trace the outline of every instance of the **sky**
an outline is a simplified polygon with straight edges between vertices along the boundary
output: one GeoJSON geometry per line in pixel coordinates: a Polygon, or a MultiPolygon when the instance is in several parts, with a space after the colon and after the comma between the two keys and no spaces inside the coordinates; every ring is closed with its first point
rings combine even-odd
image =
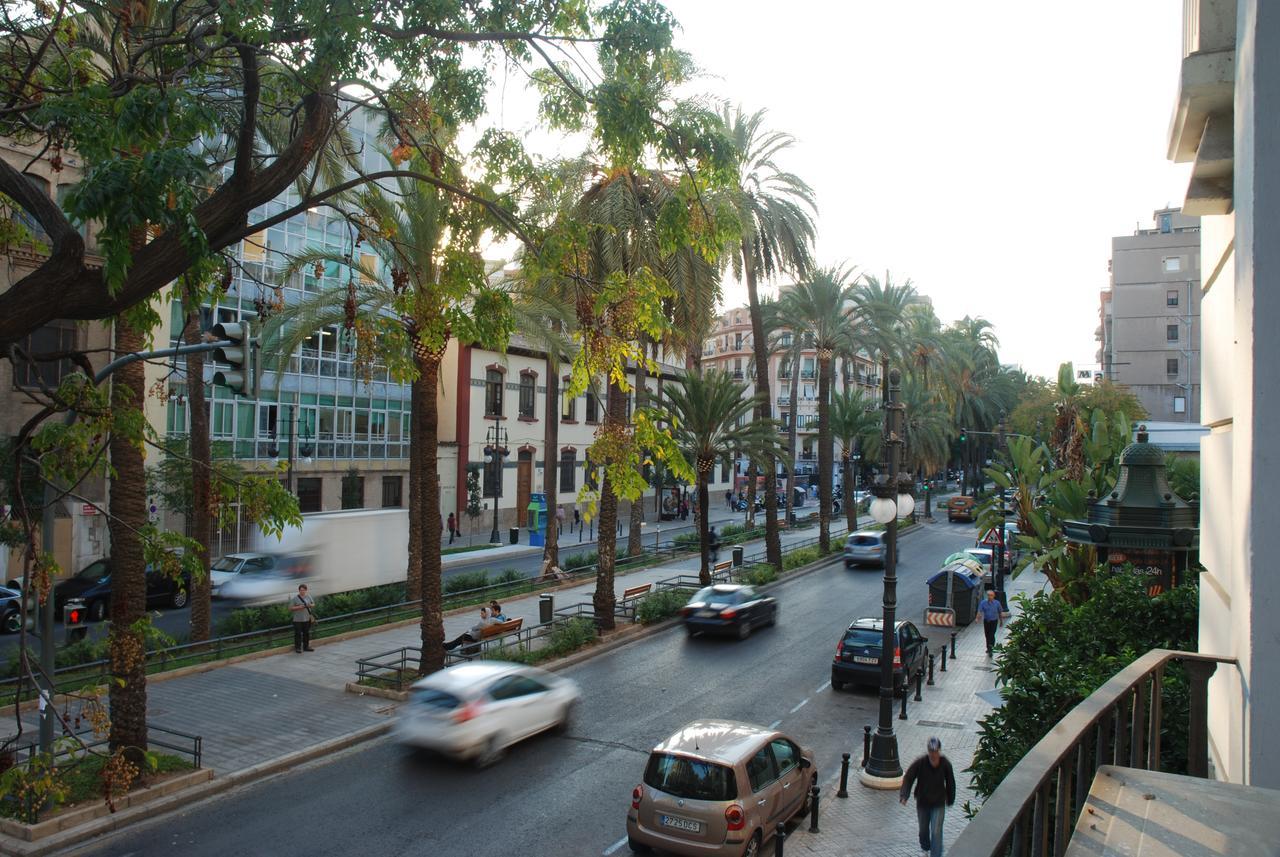
{"type": "MultiPolygon", "coordinates": [[[[1073,3],[906,0],[666,0],[682,27],[678,40],[704,72],[693,89],[767,113],[766,126],[793,134],[797,144],[779,160],[815,188],[818,204],[817,261],[913,281],[945,323],[972,314],[994,323],[1002,361],[1051,378],[1065,360],[1082,369],[1095,367],[1098,292],[1107,287],[1110,239],[1151,223],[1153,210],[1182,203],[1190,168],[1167,161],[1167,130],[1175,99],[1181,50],[1181,3],[1176,0],[1078,0],[1073,3]]],[[[745,304],[745,288],[726,280],[724,306],[745,304]]]]}

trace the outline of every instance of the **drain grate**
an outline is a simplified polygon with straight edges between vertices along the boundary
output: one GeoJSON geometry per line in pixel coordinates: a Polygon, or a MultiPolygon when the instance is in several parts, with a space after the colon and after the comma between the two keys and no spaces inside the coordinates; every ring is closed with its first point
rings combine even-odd
{"type": "Polygon", "coordinates": [[[918,720],[917,725],[934,728],[961,729],[966,728],[964,724],[946,721],[918,720]]]}

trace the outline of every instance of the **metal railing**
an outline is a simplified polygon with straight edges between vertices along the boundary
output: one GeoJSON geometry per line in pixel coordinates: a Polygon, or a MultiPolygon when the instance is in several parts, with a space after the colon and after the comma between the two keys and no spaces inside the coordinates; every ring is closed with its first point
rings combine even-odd
{"type": "Polygon", "coordinates": [[[1060,857],[1064,855],[1097,769],[1106,764],[1157,771],[1161,769],[1164,671],[1171,661],[1181,661],[1186,670],[1189,688],[1187,775],[1204,778],[1208,773],[1207,722],[1207,684],[1219,663],[1236,663],[1230,658],[1155,648],[1115,675],[1067,714],[1009,772],[947,852],[954,857],[1060,857]]]}

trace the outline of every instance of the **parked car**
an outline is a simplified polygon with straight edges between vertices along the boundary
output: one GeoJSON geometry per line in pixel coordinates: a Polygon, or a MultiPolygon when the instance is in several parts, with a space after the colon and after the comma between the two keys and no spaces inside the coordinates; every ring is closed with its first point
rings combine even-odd
{"type": "Polygon", "coordinates": [[[994,558],[994,550],[988,547],[978,546],[977,547],[969,548],[964,551],[965,555],[979,563],[982,567],[982,576],[984,585],[989,586],[992,581],[994,558]]]}
{"type": "MultiPolygon", "coordinates": [[[[860,618],[850,624],[837,644],[831,670],[831,682],[833,689],[840,690],[846,685],[879,685],[881,680],[880,663],[883,635],[883,621],[879,618],[860,618]]],[[[896,646],[893,654],[894,686],[896,692],[903,693],[910,677],[927,663],[928,641],[910,621],[899,620],[895,625],[896,646]]]]}
{"type": "Polygon", "coordinates": [[[268,553],[236,553],[223,556],[212,565],[210,572],[211,589],[214,597],[218,597],[222,586],[236,579],[239,574],[265,571],[275,568],[276,556],[268,553]]]}
{"type": "Polygon", "coordinates": [[[778,610],[776,599],[758,594],[752,586],[737,584],[717,584],[698,591],[682,609],[686,630],[691,637],[699,633],[726,633],[734,635],[739,639],[746,639],[756,627],[771,626],[776,623],[778,610]]]}
{"type": "Polygon", "coordinates": [[[16,633],[21,629],[21,592],[12,588],[0,587],[0,631],[7,634],[16,633]]]}
{"type": "MultiPolygon", "coordinates": [[[[886,560],[888,548],[887,533],[883,531],[859,531],[850,536],[846,540],[843,551],[843,557],[846,568],[870,564],[883,566],[886,560]]],[[[898,550],[901,558],[901,543],[899,543],[898,550]]]]}
{"type": "Polygon", "coordinates": [[[499,661],[480,660],[449,667],[417,681],[410,690],[407,702],[401,706],[394,734],[401,743],[487,766],[499,761],[511,745],[549,729],[566,729],[581,693],[576,682],[537,668],[499,661]]]}
{"type": "MultiPolygon", "coordinates": [[[[55,614],[60,618],[64,604],[73,598],[83,600],[90,621],[101,621],[108,615],[111,595],[111,560],[105,557],[90,564],[73,577],[56,584],[53,591],[55,614]]],[[[189,576],[184,573],[180,579],[176,579],[149,566],[146,570],[146,606],[169,606],[181,608],[187,605],[190,586],[189,576]]]]}
{"type": "Polygon", "coordinates": [[[976,502],[974,498],[966,496],[950,497],[946,502],[948,522],[973,522],[975,518],[976,502]]]}
{"type": "Polygon", "coordinates": [[[669,854],[717,857],[757,857],[780,824],[809,812],[811,787],[819,779],[813,753],[788,736],[773,730],[734,721],[707,720],[690,723],[656,746],[650,754],[641,783],[634,788],[626,822],[628,845],[633,852],[646,853],[656,847],[669,854]]]}

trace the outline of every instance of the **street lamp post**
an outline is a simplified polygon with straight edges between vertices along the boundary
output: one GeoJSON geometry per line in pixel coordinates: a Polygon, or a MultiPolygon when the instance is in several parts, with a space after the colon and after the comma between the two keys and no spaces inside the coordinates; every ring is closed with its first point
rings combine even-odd
{"type": "Polygon", "coordinates": [[[490,539],[490,543],[499,543],[499,499],[502,494],[502,461],[510,453],[506,445],[508,439],[506,430],[495,420],[494,424],[487,430],[484,451],[487,463],[494,471],[494,504],[493,527],[490,539]]]}
{"type": "Polygon", "coordinates": [[[872,485],[873,499],[870,512],[873,518],[886,526],[887,540],[883,583],[882,634],[880,663],[881,675],[878,728],[872,737],[867,762],[859,778],[865,786],[882,789],[900,788],[903,775],[894,728],[894,670],[893,653],[896,648],[896,595],[897,519],[908,514],[915,508],[911,481],[900,479],[905,405],[899,402],[900,374],[896,368],[887,375],[888,392],[882,448],[885,466],[872,485]]]}

